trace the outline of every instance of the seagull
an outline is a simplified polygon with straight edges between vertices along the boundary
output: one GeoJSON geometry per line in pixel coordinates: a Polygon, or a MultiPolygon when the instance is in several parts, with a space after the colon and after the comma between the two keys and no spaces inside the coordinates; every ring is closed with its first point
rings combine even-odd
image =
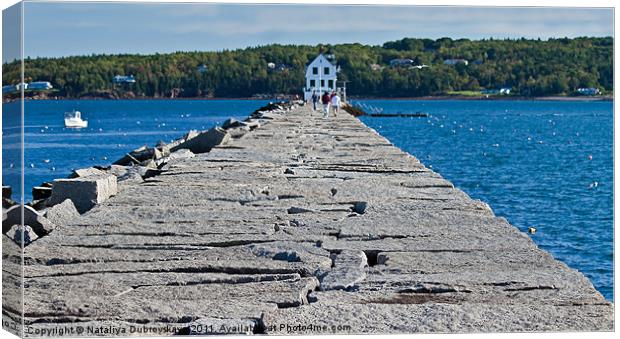
{"type": "Polygon", "coordinates": [[[430,66],[423,64],[421,65],[417,65],[411,66],[414,68],[420,69],[430,67],[430,66]]]}

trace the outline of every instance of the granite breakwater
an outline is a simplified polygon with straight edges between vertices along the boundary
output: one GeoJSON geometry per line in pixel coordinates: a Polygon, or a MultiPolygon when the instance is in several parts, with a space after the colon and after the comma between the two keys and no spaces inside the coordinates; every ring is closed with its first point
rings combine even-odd
{"type": "Polygon", "coordinates": [[[346,112],[327,119],[300,103],[274,105],[256,112],[245,122],[230,121],[223,127],[189,135],[173,144],[135,150],[109,168],[87,168],[73,178],[54,181],[40,217],[50,222],[49,211],[57,206],[55,226],[24,247],[23,251],[6,233],[3,239],[4,286],[3,309],[4,318],[26,326],[15,326],[14,332],[33,336],[41,333],[93,335],[117,333],[121,335],[220,334],[294,334],[528,331],[613,331],[613,304],[607,302],[585,277],[538,248],[527,235],[495,215],[486,203],[474,200],[346,112]],[[84,200],[74,192],[91,192],[84,200]]]}

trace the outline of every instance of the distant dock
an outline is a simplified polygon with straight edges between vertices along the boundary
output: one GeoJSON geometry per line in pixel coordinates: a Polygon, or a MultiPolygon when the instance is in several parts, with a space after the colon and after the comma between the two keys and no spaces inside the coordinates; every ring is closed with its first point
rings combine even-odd
{"type": "MultiPolygon", "coordinates": [[[[62,333],[74,336],[118,335],[225,334],[311,334],[453,332],[610,331],[614,330],[614,305],[606,300],[583,274],[556,260],[503,218],[496,217],[488,205],[469,196],[346,112],[325,120],[308,106],[285,105],[254,113],[245,123],[231,122],[228,129],[195,136],[156,151],[144,150],[129,155],[146,170],[113,175],[119,191],[92,206],[79,207],[88,210],[25,247],[23,274],[19,246],[5,236],[3,243],[3,312],[5,328],[19,334],[23,311],[26,335],[62,333]],[[208,152],[201,151],[198,139],[218,138],[208,152]],[[25,285],[23,303],[20,289],[22,273],[25,285]]],[[[84,182],[94,174],[83,171],[84,182]]]]}

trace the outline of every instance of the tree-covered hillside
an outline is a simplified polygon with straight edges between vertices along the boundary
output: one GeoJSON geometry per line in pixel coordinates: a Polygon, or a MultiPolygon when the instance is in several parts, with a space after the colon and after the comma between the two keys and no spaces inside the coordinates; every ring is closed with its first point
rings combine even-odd
{"type": "MultiPolygon", "coordinates": [[[[113,94],[117,96],[162,97],[178,96],[183,97],[248,97],[258,94],[297,94],[304,86],[304,67],[321,51],[334,54],[341,69],[338,80],[348,80],[348,94],[360,96],[408,97],[446,94],[455,91],[475,91],[505,87],[511,88],[513,94],[524,96],[573,95],[579,87],[595,87],[606,93],[613,91],[613,37],[600,38],[588,38],[537,40],[494,40],[410,39],[388,42],[381,46],[371,46],[356,44],[322,45],[318,46],[272,45],[230,51],[208,52],[181,52],[169,54],[141,55],[99,55],[56,58],[25,59],[25,81],[50,81],[57,91],[55,95],[73,97],[113,94]],[[390,66],[390,61],[397,58],[412,59],[414,65],[430,65],[421,69],[404,66],[390,66]],[[117,74],[135,76],[136,82],[131,84],[113,84],[112,79],[117,74]],[[454,65],[443,64],[446,59],[465,59],[469,64],[459,62],[454,65]]],[[[19,62],[4,64],[3,85],[19,83],[19,62]]]]}

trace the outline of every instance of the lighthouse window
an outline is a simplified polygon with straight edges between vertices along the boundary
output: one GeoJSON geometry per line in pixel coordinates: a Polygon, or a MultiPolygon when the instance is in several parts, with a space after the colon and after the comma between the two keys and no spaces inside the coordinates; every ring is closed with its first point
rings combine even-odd
{"type": "Polygon", "coordinates": [[[330,70],[329,71],[329,67],[324,67],[324,74],[327,75],[328,75],[330,70]]]}
{"type": "Polygon", "coordinates": [[[317,75],[318,73],[318,67],[313,67],[312,72],[313,75],[317,75]]]}

